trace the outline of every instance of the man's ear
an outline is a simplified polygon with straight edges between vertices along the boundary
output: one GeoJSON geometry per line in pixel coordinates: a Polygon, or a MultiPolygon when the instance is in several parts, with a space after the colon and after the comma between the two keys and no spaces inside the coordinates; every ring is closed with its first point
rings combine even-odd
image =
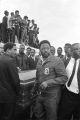
{"type": "Polygon", "coordinates": [[[9,53],[10,53],[10,49],[7,49],[6,52],[9,53]]]}

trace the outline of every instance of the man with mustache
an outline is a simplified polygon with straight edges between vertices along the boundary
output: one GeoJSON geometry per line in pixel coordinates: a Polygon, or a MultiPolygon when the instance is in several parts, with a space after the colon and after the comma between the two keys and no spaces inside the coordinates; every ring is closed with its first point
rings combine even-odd
{"type": "Polygon", "coordinates": [[[50,41],[44,40],[42,42],[41,40],[40,46],[40,50],[42,57],[42,59],[39,59],[37,66],[36,79],[35,87],[38,87],[39,88],[38,95],[36,99],[36,103],[34,107],[34,114],[36,118],[34,119],[41,120],[57,120],[57,110],[60,97],[61,87],[67,80],[66,71],[63,63],[61,59],[52,55],[51,54],[50,50],[51,46],[49,42],[50,41]]]}

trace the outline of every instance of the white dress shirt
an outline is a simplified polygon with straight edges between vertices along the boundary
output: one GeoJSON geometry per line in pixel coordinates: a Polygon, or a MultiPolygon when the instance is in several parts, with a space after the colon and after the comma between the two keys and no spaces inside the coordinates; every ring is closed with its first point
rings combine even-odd
{"type": "Polygon", "coordinates": [[[71,58],[68,65],[67,64],[66,70],[68,78],[68,80],[66,84],[67,89],[72,92],[78,94],[79,92],[78,84],[77,75],[78,68],[80,59],[77,60],[76,62],[77,62],[75,70],[75,73],[72,81],[70,86],[68,88],[67,84],[72,73],[75,60],[74,58],[71,58]]]}

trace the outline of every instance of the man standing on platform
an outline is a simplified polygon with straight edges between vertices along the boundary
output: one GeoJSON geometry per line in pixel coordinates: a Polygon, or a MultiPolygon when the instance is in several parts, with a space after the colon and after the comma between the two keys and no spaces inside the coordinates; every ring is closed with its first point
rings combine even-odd
{"type": "Polygon", "coordinates": [[[15,34],[17,37],[18,42],[20,43],[21,42],[20,39],[20,29],[22,21],[22,19],[20,15],[19,16],[19,11],[17,10],[16,9],[14,17],[15,19],[15,34]]]}
{"type": "Polygon", "coordinates": [[[3,17],[2,24],[2,41],[5,43],[9,42],[8,41],[8,17],[9,13],[6,9],[6,11],[4,11],[5,16],[3,17]]]}

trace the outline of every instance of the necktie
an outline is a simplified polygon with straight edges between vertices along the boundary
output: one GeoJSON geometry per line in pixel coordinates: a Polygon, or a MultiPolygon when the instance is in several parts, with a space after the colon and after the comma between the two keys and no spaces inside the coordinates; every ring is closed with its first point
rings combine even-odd
{"type": "Polygon", "coordinates": [[[71,58],[72,57],[68,57],[65,62],[65,66],[66,68],[68,64],[71,58]]]}
{"type": "Polygon", "coordinates": [[[75,60],[72,73],[69,80],[67,84],[68,88],[70,86],[75,73],[76,66],[77,60],[75,60]]]}
{"type": "Polygon", "coordinates": [[[80,62],[79,65],[77,75],[78,84],[79,92],[80,94],[80,62]]]}

